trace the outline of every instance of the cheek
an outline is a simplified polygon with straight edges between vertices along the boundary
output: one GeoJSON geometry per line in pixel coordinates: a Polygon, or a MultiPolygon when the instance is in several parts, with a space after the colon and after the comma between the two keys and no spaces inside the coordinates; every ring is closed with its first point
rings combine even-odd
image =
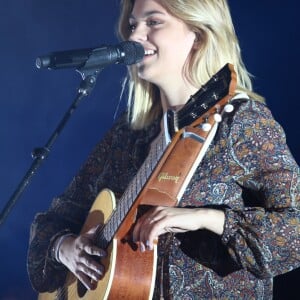
{"type": "Polygon", "coordinates": [[[179,42],[181,43],[174,44],[174,46],[170,51],[170,57],[171,57],[181,65],[182,65],[187,62],[188,59],[193,48],[193,43],[191,43],[188,41],[184,42],[184,41],[179,42]]]}
{"type": "Polygon", "coordinates": [[[178,35],[174,37],[173,43],[174,49],[173,51],[176,51],[177,54],[186,59],[193,48],[195,41],[195,37],[194,33],[190,32],[186,33],[182,33],[182,35],[178,35]]]}

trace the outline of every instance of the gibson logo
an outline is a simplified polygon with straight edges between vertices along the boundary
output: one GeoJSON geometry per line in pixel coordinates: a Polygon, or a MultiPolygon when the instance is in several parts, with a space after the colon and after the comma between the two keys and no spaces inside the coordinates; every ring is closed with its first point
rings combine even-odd
{"type": "Polygon", "coordinates": [[[163,180],[175,181],[173,182],[178,183],[178,181],[180,178],[180,176],[174,176],[170,175],[166,172],[162,172],[164,173],[160,173],[158,176],[158,180],[159,182],[163,180]]]}

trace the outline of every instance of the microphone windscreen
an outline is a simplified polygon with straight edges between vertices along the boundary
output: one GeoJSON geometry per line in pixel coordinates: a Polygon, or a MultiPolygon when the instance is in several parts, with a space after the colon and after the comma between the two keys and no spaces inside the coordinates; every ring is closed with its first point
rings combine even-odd
{"type": "Polygon", "coordinates": [[[122,42],[120,45],[125,55],[123,59],[123,63],[127,65],[131,65],[140,62],[143,58],[145,54],[145,51],[143,47],[140,43],[132,41],[124,41],[126,42],[122,42]]]}

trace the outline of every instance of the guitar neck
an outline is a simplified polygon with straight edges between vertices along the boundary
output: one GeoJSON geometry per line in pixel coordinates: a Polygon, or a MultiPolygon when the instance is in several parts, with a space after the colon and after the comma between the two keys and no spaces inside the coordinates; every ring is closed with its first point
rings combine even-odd
{"type": "MultiPolygon", "coordinates": [[[[232,65],[227,64],[208,81],[197,93],[193,95],[182,109],[177,112],[169,111],[167,117],[167,125],[171,138],[181,128],[189,125],[202,116],[211,108],[217,106],[218,102],[225,98],[226,95],[233,96],[236,85],[236,75],[232,65]]],[[[162,156],[167,146],[163,131],[152,144],[149,154],[142,166],[139,170],[118,202],[116,208],[111,215],[107,223],[96,234],[96,243],[102,248],[106,249],[135,201],[153,172],[162,156]]]]}
{"type": "Polygon", "coordinates": [[[162,131],[157,138],[153,142],[149,153],[146,159],[131,182],[130,183],[120,199],[119,199],[115,210],[114,210],[105,226],[100,229],[100,231],[96,235],[96,243],[102,248],[106,249],[109,244],[116,233],[120,225],[125,218],[127,214],[153,172],[164,152],[167,146],[165,136],[162,131]]]}

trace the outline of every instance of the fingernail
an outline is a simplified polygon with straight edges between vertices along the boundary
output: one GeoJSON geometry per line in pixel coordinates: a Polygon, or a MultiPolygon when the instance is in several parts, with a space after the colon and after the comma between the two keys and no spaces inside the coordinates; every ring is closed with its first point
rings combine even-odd
{"type": "Polygon", "coordinates": [[[95,290],[97,287],[97,281],[95,281],[93,280],[91,288],[91,290],[95,290]]]}
{"type": "Polygon", "coordinates": [[[98,273],[100,277],[103,276],[104,271],[104,267],[102,265],[101,267],[97,269],[97,273],[98,273]]]}
{"type": "Polygon", "coordinates": [[[149,250],[151,250],[150,242],[148,239],[146,242],[146,248],[149,250]]]}

